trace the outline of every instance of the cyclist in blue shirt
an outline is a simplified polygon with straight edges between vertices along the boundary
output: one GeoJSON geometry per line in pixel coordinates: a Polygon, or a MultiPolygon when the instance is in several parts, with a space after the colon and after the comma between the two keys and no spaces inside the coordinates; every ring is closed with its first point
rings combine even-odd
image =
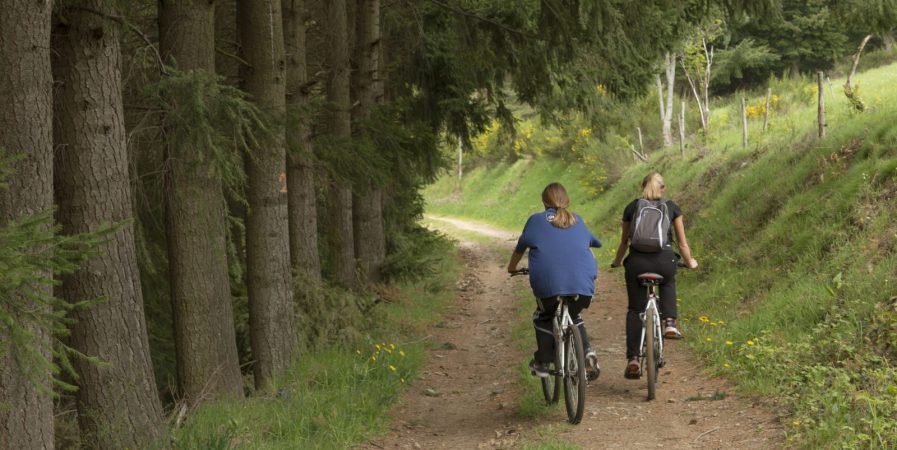
{"type": "Polygon", "coordinates": [[[579,296],[576,300],[569,303],[569,314],[581,331],[590,378],[595,379],[600,371],[596,353],[591,349],[580,313],[591,304],[597,273],[597,266],[590,248],[603,246],[583,222],[580,216],[569,211],[569,198],[565,189],[560,183],[551,183],[543,190],[542,199],[545,211],[530,216],[519,239],[508,266],[508,272],[514,273],[525,252],[529,248],[529,269],[530,283],[537,300],[537,308],[533,316],[536,336],[537,349],[530,367],[537,376],[548,377],[549,363],[554,360],[554,341],[551,323],[558,304],[557,296],[579,296]]]}

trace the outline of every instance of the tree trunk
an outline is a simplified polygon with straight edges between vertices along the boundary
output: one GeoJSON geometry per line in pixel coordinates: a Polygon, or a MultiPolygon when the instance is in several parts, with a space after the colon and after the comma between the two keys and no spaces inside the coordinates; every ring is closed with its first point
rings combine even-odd
{"type": "MultiPolygon", "coordinates": [[[[19,155],[19,159],[12,164],[13,173],[4,180],[9,187],[0,190],[0,228],[26,216],[49,210],[53,206],[52,83],[50,60],[50,31],[52,2],[0,0],[0,116],[0,147],[5,155],[19,155]]],[[[51,382],[49,371],[39,369],[33,374],[28,367],[21,367],[10,352],[0,353],[0,424],[0,449],[52,449],[54,445],[54,431],[53,402],[50,394],[42,393],[32,381],[48,386],[51,382]]],[[[38,328],[28,329],[36,336],[35,346],[45,358],[50,358],[51,337],[49,330],[38,328]]],[[[0,340],[8,339],[0,330],[0,340]]],[[[49,292],[52,287],[48,285],[41,287],[49,292]]],[[[13,301],[28,302],[23,297],[13,301]]],[[[31,327],[23,318],[22,325],[31,327]]],[[[23,309],[29,308],[30,304],[24,303],[23,309]]]]}
{"type": "MultiPolygon", "coordinates": [[[[258,389],[271,388],[274,375],[292,363],[297,349],[297,337],[290,268],[288,215],[286,192],[281,181],[285,175],[286,156],[283,129],[275,130],[269,142],[259,143],[246,163],[248,179],[247,187],[249,210],[246,224],[247,268],[250,316],[250,338],[254,361],[255,384],[258,389]]],[[[250,64],[241,69],[245,89],[258,104],[262,110],[280,120],[285,112],[285,68],[281,10],[280,0],[239,0],[237,4],[238,29],[242,46],[242,57],[250,64]]]]}
{"type": "Polygon", "coordinates": [[[59,204],[58,217],[65,234],[92,232],[112,223],[123,224],[80,270],[63,278],[62,296],[72,303],[102,299],[90,308],[74,310],[69,344],[81,353],[99,358],[104,364],[97,364],[78,357],[72,361],[78,375],[77,408],[83,439],[90,448],[146,448],[161,439],[164,431],[161,407],[152,369],[134,236],[129,168],[122,99],[121,58],[118,25],[101,15],[114,15],[104,0],[79,0],[65,3],[58,13],[64,21],[56,24],[53,37],[53,72],[57,86],[55,94],[55,188],[59,204]]]}
{"type": "MultiPolygon", "coordinates": [[[[662,134],[663,134],[664,147],[670,147],[673,143],[672,132],[671,125],[672,127],[673,106],[675,77],[676,55],[669,52],[668,51],[665,56],[666,94],[666,102],[661,101],[662,134]]],[[[658,76],[658,87],[662,85],[658,76]]],[[[664,95],[660,91],[658,95],[664,95]]]]}
{"type": "Polygon", "coordinates": [[[793,61],[791,64],[790,75],[791,79],[795,80],[800,78],[800,72],[799,67],[797,61],[793,61]]]}
{"type": "Polygon", "coordinates": [[[287,62],[287,90],[286,98],[288,113],[287,152],[287,171],[290,244],[292,267],[300,282],[308,282],[316,285],[320,283],[320,262],[318,253],[316,199],[314,172],[311,144],[310,125],[311,115],[307,110],[309,105],[308,76],[307,72],[306,7],[306,0],[282,0],[283,12],[283,22],[287,62]]]}
{"type": "Polygon", "coordinates": [[[764,113],[763,132],[765,133],[768,128],[768,122],[771,105],[771,88],[768,88],[766,97],[764,113]]]}
{"type": "MultiPolygon", "coordinates": [[[[355,110],[359,119],[363,121],[370,120],[374,108],[381,103],[383,91],[380,75],[380,0],[357,0],[356,19],[357,25],[355,37],[358,63],[358,105],[355,110]]],[[[380,187],[368,180],[368,188],[353,196],[353,211],[355,252],[363,275],[367,281],[376,281],[380,279],[380,272],[385,256],[385,239],[382,209],[382,193],[380,187]]]]}
{"type": "Polygon", "coordinates": [[[684,159],[685,153],[685,102],[682,100],[678,125],[679,133],[680,154],[684,159]]]}
{"type": "MultiPolygon", "coordinates": [[[[211,174],[208,168],[209,155],[203,155],[205,149],[192,147],[186,143],[175,143],[168,147],[166,182],[166,221],[178,378],[179,394],[191,404],[226,397],[243,398],[242,382],[237,351],[228,269],[226,207],[221,179],[211,174]]],[[[161,0],[159,13],[160,47],[165,62],[183,71],[215,72],[214,4],[206,0],[161,0]]]]}
{"type": "Polygon", "coordinates": [[[660,74],[656,74],[656,83],[658,95],[659,107],[659,111],[661,123],[665,118],[664,95],[663,85],[660,74]]]}
{"type": "Polygon", "coordinates": [[[894,30],[892,30],[887,32],[883,32],[881,37],[883,42],[884,48],[887,52],[891,52],[894,47],[894,30]]]}
{"type": "MultiPolygon", "coordinates": [[[[328,125],[330,136],[336,145],[348,145],[351,138],[349,37],[346,0],[333,0],[324,2],[324,29],[328,32],[327,41],[330,47],[327,53],[327,63],[329,70],[326,91],[329,106],[328,125]]],[[[330,203],[328,210],[329,227],[328,236],[330,271],[336,283],[347,288],[356,288],[357,284],[354,242],[352,195],[351,188],[341,181],[331,180],[329,187],[328,199],[330,203]]]]}

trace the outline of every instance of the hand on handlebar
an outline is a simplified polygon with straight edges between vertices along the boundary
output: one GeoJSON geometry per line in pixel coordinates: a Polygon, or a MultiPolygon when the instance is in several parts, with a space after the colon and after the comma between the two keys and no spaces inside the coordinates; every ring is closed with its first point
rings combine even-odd
{"type": "Polygon", "coordinates": [[[509,273],[511,277],[517,276],[520,275],[525,275],[529,274],[529,272],[528,268],[524,267],[517,270],[509,270],[509,273]]]}

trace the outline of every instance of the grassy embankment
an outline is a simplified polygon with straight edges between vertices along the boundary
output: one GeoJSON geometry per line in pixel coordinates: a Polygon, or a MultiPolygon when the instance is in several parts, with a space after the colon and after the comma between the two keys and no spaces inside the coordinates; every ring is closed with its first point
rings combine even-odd
{"type": "MultiPolygon", "coordinates": [[[[774,83],[773,93],[780,97],[771,115],[769,132],[761,134],[762,118],[750,120],[750,145],[741,148],[740,98],[717,99],[711,119],[712,130],[705,144],[694,136],[683,160],[677,149],[651,153],[651,163],[631,166],[611,188],[590,199],[589,167],[555,160],[525,160],[469,171],[459,192],[455,178],[447,177],[427,189],[428,213],[472,218],[514,230],[520,228],[529,214],[541,208],[539,193],[550,180],[565,183],[573,200],[572,209],[580,213],[606,246],[597,252],[600,267],[607,267],[619,238],[618,224],[623,206],[637,195],[636,186],[649,169],[663,172],[671,195],[683,208],[693,250],[702,265],[700,271],[683,274],[680,289],[682,317],[688,343],[705,360],[711,370],[738,383],[744,393],[774,397],[790,412],[785,423],[790,444],[802,447],[887,448],[897,445],[897,226],[894,209],[897,204],[897,105],[897,66],[891,65],[859,74],[861,93],[869,108],[865,113],[851,113],[837,80],[827,86],[828,136],[822,141],[815,136],[816,90],[812,81],[774,83]]],[[[748,100],[750,105],[762,103],[759,93],[748,100]]]]}
{"type": "MultiPolygon", "coordinates": [[[[423,362],[428,345],[420,340],[426,328],[435,322],[454,296],[454,285],[460,273],[461,265],[457,255],[445,240],[435,242],[431,250],[444,256],[437,259],[431,275],[422,280],[397,284],[380,294],[387,301],[376,307],[378,327],[364,331],[368,337],[354,346],[304,353],[294,369],[282,377],[270,395],[256,395],[244,401],[219,403],[204,406],[190,415],[184,427],[174,432],[175,447],[181,449],[224,449],[241,448],[264,449],[344,449],[366,441],[385,429],[388,417],[385,413],[398,396],[414,379],[423,362]]],[[[339,333],[335,326],[331,333],[339,333]]]]}

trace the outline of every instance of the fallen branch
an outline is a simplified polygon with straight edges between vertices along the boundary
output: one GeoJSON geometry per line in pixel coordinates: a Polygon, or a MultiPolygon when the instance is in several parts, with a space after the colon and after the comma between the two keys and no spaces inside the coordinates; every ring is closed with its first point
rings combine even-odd
{"type": "Polygon", "coordinates": [[[706,435],[710,434],[719,430],[720,428],[718,427],[704,432],[699,435],[693,442],[697,442],[700,439],[706,435]]]}

